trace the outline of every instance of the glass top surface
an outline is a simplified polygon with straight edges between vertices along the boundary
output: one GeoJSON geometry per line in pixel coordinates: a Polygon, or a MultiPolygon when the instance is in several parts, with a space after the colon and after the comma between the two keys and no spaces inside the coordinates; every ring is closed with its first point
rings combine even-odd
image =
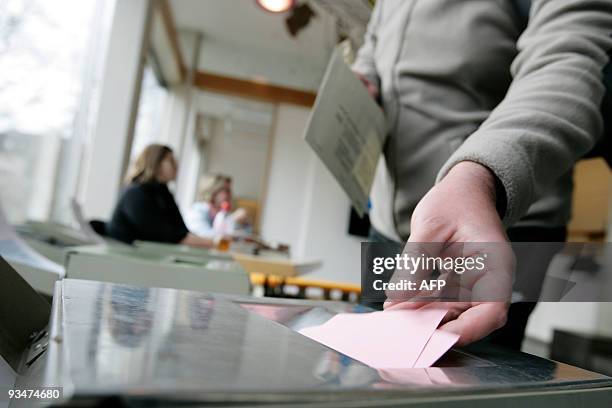
{"type": "Polygon", "coordinates": [[[200,400],[227,393],[234,398],[284,396],[294,399],[301,395],[324,395],[350,399],[373,393],[384,395],[421,395],[435,390],[436,395],[484,392],[517,392],[559,388],[612,386],[612,378],[530,355],[483,345],[453,349],[433,367],[425,369],[392,370],[378,371],[326,347],[298,333],[300,328],[321,324],[338,312],[368,312],[367,308],[349,303],[306,301],[216,295],[171,289],[145,288],[89,281],[67,279],[62,282],[62,341],[60,345],[63,355],[60,377],[71,383],[76,393],[109,393],[161,395],[200,400]]]}

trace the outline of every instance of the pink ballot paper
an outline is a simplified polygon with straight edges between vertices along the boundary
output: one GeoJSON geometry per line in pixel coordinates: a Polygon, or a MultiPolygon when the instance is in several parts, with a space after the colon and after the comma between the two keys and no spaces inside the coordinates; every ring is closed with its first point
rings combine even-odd
{"type": "Polygon", "coordinates": [[[390,369],[423,368],[430,366],[455,344],[460,336],[436,329],[446,313],[446,309],[432,307],[413,310],[395,310],[367,313],[340,313],[321,325],[302,329],[300,333],[335,350],[376,369],[390,369]]]}

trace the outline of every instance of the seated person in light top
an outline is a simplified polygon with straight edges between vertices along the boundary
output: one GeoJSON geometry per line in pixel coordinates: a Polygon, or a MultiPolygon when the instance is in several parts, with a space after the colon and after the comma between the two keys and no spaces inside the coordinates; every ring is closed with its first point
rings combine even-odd
{"type": "Polygon", "coordinates": [[[167,183],[176,179],[177,164],[172,151],[167,145],[151,144],[140,154],[130,170],[126,178],[126,186],[121,195],[113,213],[112,218],[107,227],[107,232],[109,236],[122,242],[131,243],[136,240],[184,244],[199,247],[213,247],[213,241],[209,238],[202,237],[191,233],[185,224],[172,194],[168,188],[167,183]]]}
{"type": "Polygon", "coordinates": [[[191,231],[203,236],[212,237],[222,235],[230,235],[240,233],[248,233],[248,216],[246,210],[239,208],[231,213],[232,201],[231,178],[220,174],[213,174],[203,176],[199,184],[198,201],[191,206],[186,218],[186,222],[191,231]]]}

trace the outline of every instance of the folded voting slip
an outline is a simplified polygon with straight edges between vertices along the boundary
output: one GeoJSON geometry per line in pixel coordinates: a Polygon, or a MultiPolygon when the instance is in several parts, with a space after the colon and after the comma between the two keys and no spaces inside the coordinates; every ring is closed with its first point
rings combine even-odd
{"type": "Polygon", "coordinates": [[[340,313],[321,325],[302,329],[300,333],[339,352],[378,370],[392,370],[412,368],[428,368],[456,343],[460,335],[436,329],[448,310],[434,307],[414,310],[387,311],[367,313],[340,313]]]}
{"type": "Polygon", "coordinates": [[[307,125],[304,138],[329,170],[349,197],[360,217],[367,211],[369,195],[378,161],[386,135],[386,125],[383,111],[369,94],[365,87],[345,63],[339,49],[337,49],[330,60],[307,125]]]}

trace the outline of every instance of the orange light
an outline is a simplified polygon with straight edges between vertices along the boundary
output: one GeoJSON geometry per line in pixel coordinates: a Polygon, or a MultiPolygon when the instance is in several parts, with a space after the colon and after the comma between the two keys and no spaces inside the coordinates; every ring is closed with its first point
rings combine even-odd
{"type": "Polygon", "coordinates": [[[257,4],[265,10],[274,13],[280,13],[285,12],[291,9],[295,4],[295,0],[256,0],[257,4]]]}

